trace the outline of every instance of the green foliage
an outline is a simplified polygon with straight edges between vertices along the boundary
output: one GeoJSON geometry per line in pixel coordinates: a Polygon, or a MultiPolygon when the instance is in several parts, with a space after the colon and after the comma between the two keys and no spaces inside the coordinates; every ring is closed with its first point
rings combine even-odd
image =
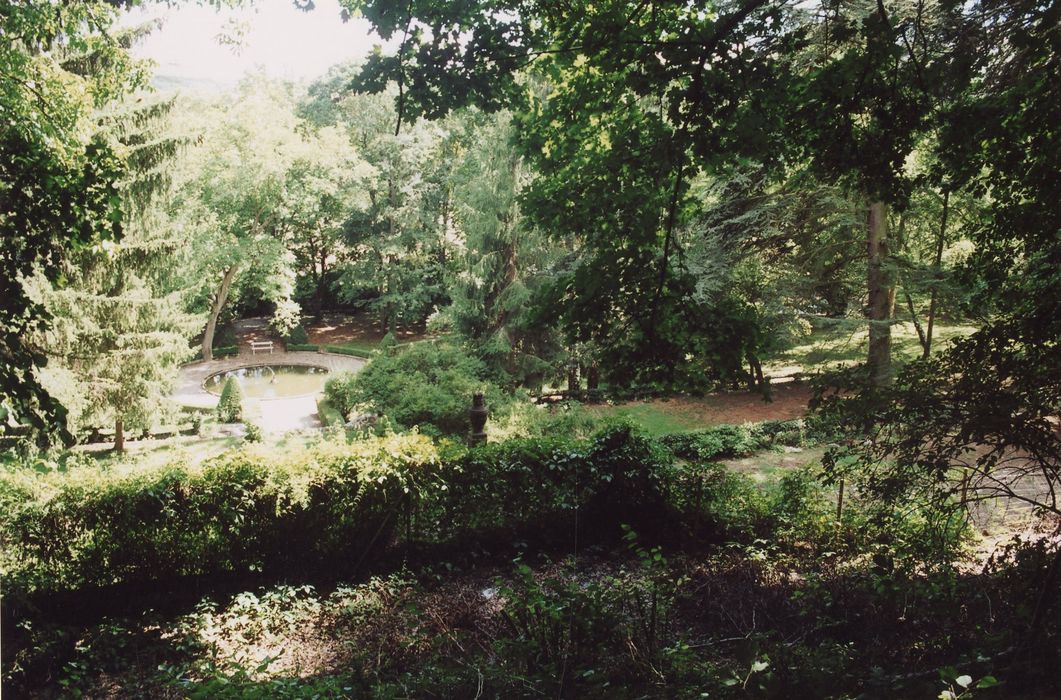
{"type": "Polygon", "coordinates": [[[317,407],[317,415],[323,426],[327,427],[332,426],[342,426],[346,421],[343,414],[335,408],[332,405],[327,399],[322,398],[318,398],[316,403],[317,407]]]}
{"type": "Polygon", "coordinates": [[[565,566],[548,574],[538,574],[518,559],[512,579],[496,581],[497,593],[504,602],[502,613],[506,633],[495,642],[496,653],[539,693],[552,695],[563,688],[577,695],[605,694],[612,685],[645,684],[665,686],[673,677],[683,660],[675,626],[676,604],[679,590],[688,582],[682,575],[674,575],[660,548],[647,549],[639,545],[634,531],[624,526],[626,540],[634,559],[612,575],[581,582],[566,561],[565,566]]]}
{"type": "Polygon", "coordinates": [[[214,337],[213,344],[213,350],[216,355],[223,350],[229,348],[235,348],[237,345],[237,337],[233,323],[226,323],[218,329],[214,337]]]}
{"type": "Polygon", "coordinates": [[[366,347],[354,347],[347,345],[329,345],[324,347],[325,351],[333,353],[347,355],[367,359],[373,356],[374,349],[366,347]]]}
{"type": "Polygon", "coordinates": [[[241,421],[243,417],[243,398],[242,389],[236,377],[230,376],[223,386],[216,410],[219,421],[223,423],[232,423],[241,421]]]}
{"type": "Polygon", "coordinates": [[[264,438],[263,432],[260,426],[255,422],[249,420],[245,422],[246,433],[245,438],[247,442],[258,443],[262,442],[264,438]]]}
{"type": "Polygon", "coordinates": [[[468,414],[473,394],[478,391],[484,391],[490,410],[501,412],[511,400],[494,385],[485,364],[457,346],[445,342],[431,343],[415,343],[394,353],[378,353],[367,366],[355,374],[331,379],[326,384],[325,393],[330,403],[346,416],[357,406],[388,417],[405,428],[417,426],[447,434],[463,434],[469,430],[468,414]]]}
{"type": "MultiPolygon", "coordinates": [[[[216,346],[213,350],[213,357],[216,359],[221,359],[227,357],[237,356],[239,353],[239,348],[234,345],[230,346],[216,346]]],[[[201,351],[195,356],[201,360],[201,351]]]]}
{"type": "Polygon", "coordinates": [[[34,426],[40,433],[65,432],[65,410],[44,390],[34,369],[45,366],[48,357],[33,338],[50,327],[47,306],[24,291],[22,280],[38,271],[51,283],[62,285],[66,254],[120,238],[126,213],[121,184],[135,165],[128,161],[129,152],[99,115],[122,97],[146,83],[145,73],[127,54],[126,34],[112,29],[118,13],[108,3],[95,0],[74,5],[36,1],[5,5],[0,16],[0,30],[6,38],[0,49],[0,113],[4,114],[0,128],[0,352],[5,359],[0,365],[0,403],[19,421],[34,426]]]}
{"type": "Polygon", "coordinates": [[[287,343],[286,346],[287,351],[292,352],[298,351],[317,352],[322,346],[305,343],[287,343]]]}
{"type": "Polygon", "coordinates": [[[284,336],[284,340],[285,344],[289,349],[295,346],[308,345],[308,335],[304,326],[300,323],[284,336]]]}
{"type": "Polygon", "coordinates": [[[223,455],[195,469],[177,465],[116,475],[90,466],[67,474],[35,475],[17,472],[0,474],[0,501],[6,507],[0,519],[0,532],[12,589],[53,589],[233,571],[262,570],[279,571],[352,557],[355,561],[390,541],[377,533],[396,524],[395,514],[410,506],[409,492],[416,498],[417,526],[411,533],[416,540],[430,542],[462,541],[504,531],[547,536],[584,528],[586,537],[615,531],[621,522],[653,524],[663,510],[663,485],[668,473],[668,458],[651,443],[625,430],[614,430],[584,444],[555,439],[520,441],[466,451],[451,445],[440,455],[424,435],[370,437],[351,443],[325,442],[285,454],[255,452],[252,448],[223,455]]]}
{"type": "Polygon", "coordinates": [[[177,465],[117,475],[95,468],[35,478],[27,474],[4,473],[0,492],[7,505],[0,529],[11,588],[52,589],[171,578],[180,576],[310,567],[316,562],[359,557],[388,538],[373,538],[386,526],[393,526],[393,510],[402,502],[403,486],[416,480],[417,471],[438,459],[426,437],[390,436],[349,444],[327,443],[282,455],[247,451],[230,452],[195,469],[177,465]]]}
{"type": "Polygon", "coordinates": [[[667,435],[661,438],[661,442],[673,451],[676,456],[689,460],[706,461],[743,456],[759,450],[779,446],[803,447],[806,443],[805,424],[799,419],[790,421],[769,421],[739,425],[724,424],[697,431],[667,435]]]}

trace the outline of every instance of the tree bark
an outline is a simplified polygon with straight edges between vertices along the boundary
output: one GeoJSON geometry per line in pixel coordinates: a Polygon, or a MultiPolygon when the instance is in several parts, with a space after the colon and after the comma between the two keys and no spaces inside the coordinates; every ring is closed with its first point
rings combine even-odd
{"type": "Polygon", "coordinates": [[[894,284],[886,268],[888,253],[887,207],[884,202],[870,203],[867,230],[867,267],[869,342],[867,365],[870,384],[874,386],[882,386],[891,382],[891,331],[890,324],[891,312],[894,302],[894,284]]]}
{"type": "Polygon", "coordinates": [[[210,314],[202,341],[202,358],[207,361],[212,360],[212,346],[218,318],[226,302],[238,266],[234,264],[226,269],[219,289],[211,306],[210,314]]]}
{"type": "Polygon", "coordinates": [[[124,444],[125,440],[124,433],[124,423],[122,418],[118,417],[115,421],[115,440],[113,450],[119,453],[124,452],[124,444]]]}
{"type": "Polygon", "coordinates": [[[936,311],[938,286],[943,251],[945,243],[945,235],[949,211],[949,191],[945,189],[943,197],[943,205],[940,228],[935,256],[933,264],[933,284],[930,294],[930,301],[926,326],[925,342],[923,346],[923,360],[930,356],[934,321],[936,311]]]}

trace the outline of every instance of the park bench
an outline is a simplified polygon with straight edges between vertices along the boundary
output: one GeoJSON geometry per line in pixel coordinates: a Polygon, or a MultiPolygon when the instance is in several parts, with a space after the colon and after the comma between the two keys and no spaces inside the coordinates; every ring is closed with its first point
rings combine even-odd
{"type": "Polygon", "coordinates": [[[268,350],[271,355],[273,351],[273,341],[250,341],[250,346],[252,351],[252,355],[257,353],[258,350],[268,350]]]}

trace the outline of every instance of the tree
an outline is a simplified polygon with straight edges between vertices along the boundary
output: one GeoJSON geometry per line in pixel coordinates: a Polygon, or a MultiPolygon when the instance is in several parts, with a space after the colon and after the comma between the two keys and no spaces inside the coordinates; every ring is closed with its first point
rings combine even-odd
{"type": "Polygon", "coordinates": [[[0,252],[0,403],[18,419],[44,432],[63,424],[63,411],[36,379],[35,368],[45,365],[46,355],[26,340],[49,325],[46,309],[26,295],[21,280],[38,269],[51,281],[60,281],[65,253],[120,236],[122,217],[117,183],[126,169],[115,142],[93,124],[93,112],[143,83],[145,73],[128,57],[120,35],[107,31],[118,15],[112,4],[101,0],[76,3],[31,0],[0,7],[0,27],[5,38],[0,47],[0,252]],[[85,56],[101,70],[85,70],[85,56]]]}
{"type": "Polygon", "coordinates": [[[561,347],[551,324],[537,322],[530,312],[534,294],[551,278],[553,265],[561,255],[523,215],[518,199],[533,176],[516,147],[512,114],[504,112],[486,116],[473,110],[452,117],[460,142],[459,161],[452,178],[455,226],[464,243],[447,283],[452,301],[444,313],[447,323],[493,368],[504,371],[516,384],[540,379],[561,347]]]}
{"type": "Polygon", "coordinates": [[[393,134],[394,112],[387,97],[356,96],[343,101],[342,122],[349,131],[354,148],[371,167],[358,182],[368,199],[350,215],[345,226],[345,243],[351,255],[340,274],[339,293],[347,302],[366,298],[384,332],[394,332],[399,324],[420,323],[446,301],[443,278],[453,244],[453,211],[447,176],[453,160],[453,142],[443,125],[423,122],[393,134]]]}
{"type": "Polygon", "coordinates": [[[39,343],[54,361],[40,371],[42,382],[67,408],[71,428],[95,427],[107,421],[115,426],[115,451],[123,451],[126,428],[149,429],[158,418],[177,372],[177,364],[188,357],[188,342],[201,319],[183,312],[185,290],[176,287],[171,261],[185,243],[163,214],[160,202],[170,191],[168,168],[183,143],[166,131],[172,101],[141,98],[116,106],[101,115],[99,120],[125,149],[128,171],[118,187],[122,200],[124,235],[121,242],[72,254],[64,272],[65,284],[58,287],[39,275],[30,285],[31,291],[52,317],[52,326],[39,343]]]}
{"type": "Polygon", "coordinates": [[[337,275],[337,269],[350,254],[345,242],[346,227],[353,212],[367,204],[362,182],[369,176],[372,168],[354,155],[352,145],[344,132],[334,125],[307,132],[310,147],[293,162],[287,174],[282,199],[287,232],[287,246],[294,256],[294,264],[299,280],[308,280],[313,293],[305,295],[312,306],[319,311],[333,293],[331,287],[337,275]]]}
{"type": "Polygon", "coordinates": [[[689,215],[688,184],[699,173],[751,159],[783,177],[785,161],[802,160],[826,183],[841,187],[865,203],[868,307],[871,339],[868,361],[872,382],[883,383],[890,377],[890,321],[894,295],[887,229],[889,208],[904,209],[912,186],[903,166],[968,80],[967,66],[954,54],[952,36],[962,19],[951,5],[913,8],[889,4],[825,7],[818,15],[780,3],[755,0],[707,12],[692,6],[651,3],[580,4],[576,7],[531,2],[452,5],[426,0],[402,5],[380,0],[346,3],[348,9],[362,11],[385,36],[402,35],[396,56],[373,55],[357,83],[365,89],[379,89],[389,81],[397,82],[401,115],[436,117],[469,102],[490,110],[509,103],[521,111],[525,150],[543,173],[528,196],[545,229],[567,236],[586,234],[587,249],[596,253],[588,279],[569,288],[571,303],[596,296],[595,316],[637,331],[647,348],[666,349],[673,344],[659,341],[669,305],[680,307],[681,249],[676,235],[689,215]],[[541,95],[521,88],[519,71],[527,67],[547,80],[551,90],[541,95]],[[609,313],[609,306],[638,310],[634,321],[609,313]],[[428,66],[438,60],[448,63],[445,72],[428,66]],[[619,290],[635,290],[633,299],[623,299],[619,290]]]}
{"type": "Polygon", "coordinates": [[[291,298],[294,291],[294,255],[284,246],[290,223],[285,217],[284,199],[289,169],[307,150],[314,151],[300,132],[289,86],[255,79],[241,85],[238,99],[229,106],[200,104],[183,110],[188,119],[183,127],[191,135],[198,134],[202,146],[190,149],[177,170],[180,187],[170,209],[190,234],[192,244],[184,261],[188,281],[198,285],[198,298],[208,317],[202,340],[202,359],[212,359],[212,343],[218,320],[233,294],[256,295],[271,302],[276,310],[274,317],[282,332],[298,324],[298,310],[291,298]]]}

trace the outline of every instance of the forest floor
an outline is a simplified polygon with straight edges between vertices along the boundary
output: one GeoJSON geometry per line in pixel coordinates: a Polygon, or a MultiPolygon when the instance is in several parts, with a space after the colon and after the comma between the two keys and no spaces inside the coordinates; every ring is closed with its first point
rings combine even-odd
{"type": "MultiPolygon", "coordinates": [[[[375,349],[386,334],[371,314],[364,312],[352,314],[326,312],[317,316],[308,318],[305,325],[310,343],[320,345],[335,345],[363,349],[375,349]]],[[[398,342],[411,342],[425,337],[425,328],[421,325],[399,327],[394,334],[398,342]]]]}

